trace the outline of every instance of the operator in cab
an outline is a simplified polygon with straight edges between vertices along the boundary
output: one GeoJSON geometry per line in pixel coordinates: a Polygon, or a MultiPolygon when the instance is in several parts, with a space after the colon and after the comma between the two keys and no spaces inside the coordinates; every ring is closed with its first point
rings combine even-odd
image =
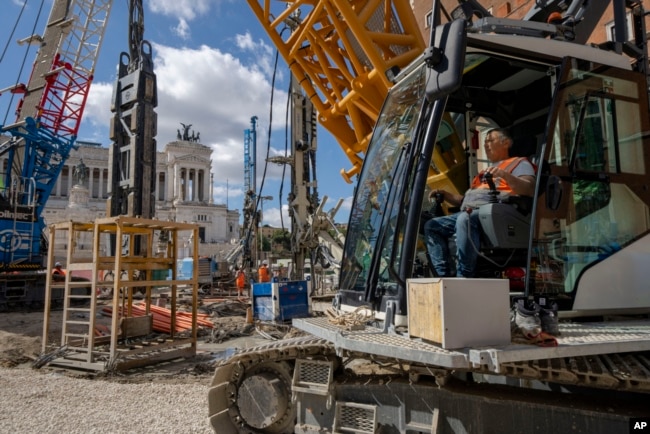
{"type": "Polygon", "coordinates": [[[270,282],[270,273],[268,267],[268,261],[264,260],[258,270],[258,278],[260,283],[269,282],[270,282]]]}
{"type": "Polygon", "coordinates": [[[469,190],[463,195],[455,194],[445,190],[432,190],[429,195],[429,200],[438,197],[453,207],[460,207],[460,211],[454,214],[432,218],[424,224],[424,233],[430,264],[438,277],[451,277],[449,241],[456,234],[457,259],[457,277],[474,277],[480,245],[480,230],[479,213],[475,211],[482,205],[490,202],[490,188],[485,174],[490,174],[501,199],[510,195],[526,196],[533,197],[535,189],[535,168],[526,158],[509,156],[509,152],[514,140],[506,129],[496,128],[488,131],[484,143],[485,153],[492,165],[480,173],[473,179],[469,190]]]}

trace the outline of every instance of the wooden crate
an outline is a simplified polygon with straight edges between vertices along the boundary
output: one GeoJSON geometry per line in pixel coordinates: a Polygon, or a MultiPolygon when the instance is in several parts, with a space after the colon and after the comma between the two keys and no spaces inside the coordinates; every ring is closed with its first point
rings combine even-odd
{"type": "Polygon", "coordinates": [[[506,345],[510,343],[509,306],[509,284],[507,279],[429,278],[431,279],[409,279],[407,283],[409,336],[413,337],[440,344],[445,349],[472,347],[506,345]]]}

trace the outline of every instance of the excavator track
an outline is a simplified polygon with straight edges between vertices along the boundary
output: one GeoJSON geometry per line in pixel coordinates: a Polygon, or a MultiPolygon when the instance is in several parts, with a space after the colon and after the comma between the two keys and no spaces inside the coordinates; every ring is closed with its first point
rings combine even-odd
{"type": "Polygon", "coordinates": [[[503,364],[504,375],[512,377],[533,380],[602,389],[610,389],[646,393],[650,393],[650,352],[638,353],[614,354],[548,359],[503,364]]]}
{"type": "Polygon", "coordinates": [[[330,357],[335,355],[334,347],[324,339],[307,336],[279,341],[266,345],[242,350],[223,362],[216,368],[208,396],[210,422],[215,432],[226,434],[231,433],[258,433],[262,430],[271,433],[284,433],[293,426],[295,417],[295,407],[291,401],[292,366],[295,359],[317,357],[330,357]],[[262,409],[251,409],[243,402],[244,394],[262,407],[265,401],[271,404],[262,409]],[[255,391],[261,393],[256,397],[251,394],[255,391]],[[267,401],[274,395],[275,402],[267,401]],[[250,378],[259,377],[256,383],[250,378]],[[276,409],[270,409],[273,404],[276,409]]]}
{"type": "MultiPolygon", "coordinates": [[[[310,372],[311,378],[319,378],[310,384],[324,383],[326,393],[330,394],[340,379],[336,375],[328,379],[317,364],[334,360],[332,367],[343,360],[336,357],[351,359],[363,359],[377,366],[395,365],[400,368],[381,379],[381,375],[374,375],[372,382],[389,383],[396,380],[396,374],[412,386],[430,384],[432,379],[443,389],[450,378],[458,373],[495,374],[484,367],[464,369],[453,369],[395,358],[337,349],[328,340],[311,336],[306,336],[274,342],[266,345],[241,350],[230,358],[221,362],[216,369],[209,392],[209,419],[216,433],[280,433],[293,432],[296,416],[296,392],[301,390],[292,373],[308,358],[307,368],[321,373],[310,372]]],[[[521,380],[533,380],[583,388],[613,390],[638,393],[650,393],[650,352],[631,353],[570,357],[506,363],[502,363],[500,375],[521,380]]],[[[480,375],[475,376],[476,381],[480,381],[480,375]]]]}

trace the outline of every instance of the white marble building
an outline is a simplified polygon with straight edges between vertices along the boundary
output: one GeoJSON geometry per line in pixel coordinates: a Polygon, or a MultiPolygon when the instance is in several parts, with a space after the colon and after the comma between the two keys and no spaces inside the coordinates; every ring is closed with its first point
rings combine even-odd
{"type": "MultiPolygon", "coordinates": [[[[232,242],[239,239],[239,210],[228,210],[226,204],[216,204],[213,200],[212,193],[211,148],[193,141],[177,140],[167,144],[162,151],[157,153],[156,213],[155,219],[195,223],[199,224],[200,255],[220,256],[226,254],[232,247],[232,242]]],[[[108,163],[109,149],[97,143],[78,141],[79,148],[72,152],[55,186],[43,214],[48,224],[64,221],[91,221],[98,217],[106,217],[106,207],[108,176],[108,163]],[[88,169],[82,186],[77,185],[77,178],[73,175],[75,167],[82,161],[88,169]]],[[[0,163],[6,171],[6,157],[0,157],[0,163]]]]}

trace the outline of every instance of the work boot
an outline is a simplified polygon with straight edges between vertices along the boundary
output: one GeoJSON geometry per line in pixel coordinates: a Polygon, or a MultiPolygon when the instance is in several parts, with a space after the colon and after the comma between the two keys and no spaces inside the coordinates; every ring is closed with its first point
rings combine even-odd
{"type": "Polygon", "coordinates": [[[540,307],[533,301],[529,302],[527,307],[525,301],[522,300],[515,303],[513,308],[514,312],[514,322],[516,326],[526,338],[531,338],[537,336],[542,330],[540,315],[540,307]]]}
{"type": "Polygon", "coordinates": [[[552,302],[549,306],[540,307],[540,315],[542,331],[554,336],[560,336],[558,313],[557,315],[558,307],[556,302],[552,302]]]}

